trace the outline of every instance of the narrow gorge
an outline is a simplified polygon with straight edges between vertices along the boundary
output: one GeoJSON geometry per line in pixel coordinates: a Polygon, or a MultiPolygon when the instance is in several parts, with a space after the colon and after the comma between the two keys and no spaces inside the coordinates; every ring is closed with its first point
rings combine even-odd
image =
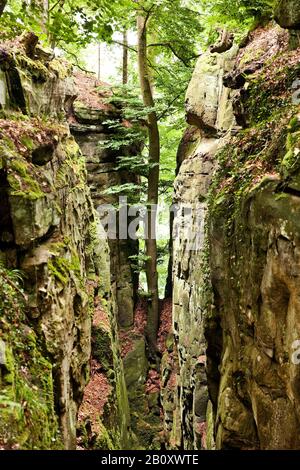
{"type": "MultiPolygon", "coordinates": [[[[270,14],[261,15],[242,37],[225,27],[198,55],[185,94],[185,130],[176,153],[167,156],[172,160],[172,195],[171,230],[166,263],[158,248],[158,265],[170,264],[161,278],[167,286],[165,298],[159,299],[159,320],[155,358],[149,344],[149,315],[151,299],[141,272],[151,257],[141,254],[142,238],[124,236],[120,221],[126,208],[126,228],[134,220],[127,209],[143,203],[149,211],[144,173],[138,174],[133,165],[122,166],[122,159],[133,162],[151,145],[154,105],[145,107],[149,122],[141,111],[128,117],[124,111],[126,99],[133,101],[127,87],[120,105],[117,88],[106,83],[43,44],[37,34],[26,31],[0,42],[0,450],[9,450],[289,450],[300,449],[300,141],[300,4],[298,0],[275,1],[270,14]],[[116,208],[117,233],[109,238],[107,231],[107,206],[116,208]],[[118,187],[124,188],[140,201],[119,203],[118,187]],[[132,133],[133,139],[118,145],[121,134],[132,133]],[[135,118],[142,133],[135,133],[135,118]]],[[[160,65],[160,57],[150,57],[154,64],[150,76],[160,65]]],[[[176,62],[172,86],[176,86],[176,62]]],[[[149,173],[158,165],[151,161],[149,173]]]]}

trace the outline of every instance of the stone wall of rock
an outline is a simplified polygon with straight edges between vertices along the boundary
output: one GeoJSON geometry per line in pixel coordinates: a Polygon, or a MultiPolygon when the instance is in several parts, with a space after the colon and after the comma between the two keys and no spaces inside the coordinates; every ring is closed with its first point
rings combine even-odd
{"type": "Polygon", "coordinates": [[[175,217],[173,237],[173,319],[174,341],[163,358],[163,402],[166,435],[170,448],[265,449],[298,449],[299,441],[296,430],[299,424],[299,401],[296,384],[298,379],[297,342],[299,335],[297,296],[299,229],[299,99],[299,49],[289,52],[289,35],[278,26],[270,25],[250,33],[247,44],[238,51],[235,47],[222,54],[204,54],[199,60],[187,94],[187,118],[191,126],[186,132],[179,150],[179,173],[175,182],[175,201],[181,209],[175,217]],[[197,202],[198,212],[192,209],[188,218],[187,231],[182,230],[182,206],[197,202]],[[196,232],[200,235],[198,244],[193,244],[196,232]]]}
{"type": "MultiPolygon", "coordinates": [[[[122,153],[135,155],[138,150],[134,145],[126,150],[113,150],[105,147],[105,142],[112,140],[114,131],[106,122],[110,120],[121,121],[121,112],[112,105],[106,104],[105,99],[109,97],[108,86],[96,81],[93,77],[78,73],[75,77],[77,88],[77,96],[73,108],[73,119],[70,125],[72,132],[85,158],[88,175],[88,183],[90,187],[93,201],[96,209],[104,205],[118,203],[118,195],[107,194],[106,190],[114,186],[138,182],[135,174],[127,170],[118,170],[118,158],[122,153]]],[[[109,239],[111,264],[112,285],[117,302],[119,327],[132,327],[134,320],[134,310],[138,285],[138,279],[132,268],[132,261],[130,257],[138,254],[138,242],[133,240],[121,239],[118,228],[115,239],[109,239]]]]}
{"type": "Polygon", "coordinates": [[[229,51],[221,54],[205,54],[199,59],[186,96],[187,120],[191,126],[187,130],[179,149],[178,156],[179,172],[174,184],[175,190],[174,203],[179,207],[174,219],[173,236],[173,319],[174,343],[163,359],[162,371],[163,381],[162,399],[164,411],[165,429],[170,447],[190,449],[198,449],[205,448],[206,418],[208,399],[207,383],[205,371],[206,359],[206,344],[204,336],[205,291],[207,287],[206,274],[203,267],[206,259],[207,248],[205,244],[205,220],[207,209],[207,196],[215,166],[215,154],[228,138],[228,133],[235,125],[230,97],[231,93],[223,84],[223,76],[232,69],[238,50],[234,45],[229,51]],[[174,370],[178,372],[174,378],[174,370]]]}
{"type": "Polygon", "coordinates": [[[283,28],[287,28],[289,31],[290,40],[289,38],[289,45],[291,49],[297,49],[300,45],[300,19],[299,4],[298,0],[291,0],[285,1],[281,0],[277,0],[275,4],[274,11],[274,15],[275,19],[279,25],[283,28]]]}
{"type": "Polygon", "coordinates": [[[295,29],[300,29],[300,19],[299,4],[298,0],[287,0],[289,1],[278,0],[275,9],[275,18],[279,25],[284,28],[292,29],[297,30],[295,29]]]}
{"type": "Polygon", "coordinates": [[[299,50],[287,52],[288,37],[284,31],[275,27],[257,31],[247,47],[240,53],[231,77],[238,77],[246,57],[251,76],[245,76],[245,83],[239,85],[237,116],[243,108],[245,129],[225,146],[220,157],[222,164],[214,177],[214,187],[210,196],[210,211],[208,223],[210,281],[212,285],[212,295],[207,314],[208,366],[208,380],[210,393],[214,404],[216,445],[218,449],[299,449],[300,444],[297,430],[299,426],[299,398],[296,384],[299,379],[299,367],[294,355],[299,335],[299,287],[297,281],[299,274],[299,130],[299,50]],[[248,52],[259,43],[264,46],[265,60],[255,69],[248,52]]]}
{"type": "Polygon", "coordinates": [[[38,46],[30,57],[26,53],[23,40],[3,44],[0,49],[1,86],[0,157],[0,266],[1,288],[0,297],[1,321],[0,326],[1,348],[0,373],[1,404],[0,419],[0,447],[5,448],[74,448],[76,444],[76,429],[77,413],[90,373],[91,343],[91,324],[95,309],[95,298],[107,313],[110,335],[106,345],[112,352],[110,385],[114,402],[114,423],[107,421],[107,432],[114,431],[116,438],[111,440],[113,446],[126,447],[128,442],[129,412],[122,363],[119,352],[114,299],[111,295],[109,249],[103,230],[95,212],[86,179],[86,162],[70,132],[65,117],[75,97],[73,81],[67,64],[58,60],[38,46]],[[15,273],[16,269],[21,270],[22,284],[15,273]]]}

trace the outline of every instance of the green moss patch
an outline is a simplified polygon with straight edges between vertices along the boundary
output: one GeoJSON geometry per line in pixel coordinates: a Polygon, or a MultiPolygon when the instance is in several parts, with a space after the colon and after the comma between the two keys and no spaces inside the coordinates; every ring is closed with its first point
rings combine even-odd
{"type": "Polygon", "coordinates": [[[0,332],[1,350],[0,373],[0,447],[7,449],[54,449],[62,447],[56,415],[54,409],[54,397],[52,375],[52,366],[50,362],[42,353],[42,347],[39,343],[35,333],[25,322],[25,301],[22,295],[22,287],[17,278],[15,273],[0,267],[0,332]]]}
{"type": "Polygon", "coordinates": [[[51,245],[52,256],[48,262],[48,268],[50,275],[54,276],[62,285],[66,285],[69,281],[72,275],[74,275],[83,289],[83,281],[81,273],[81,269],[80,260],[77,252],[75,248],[65,244],[63,242],[59,242],[51,245]]]}

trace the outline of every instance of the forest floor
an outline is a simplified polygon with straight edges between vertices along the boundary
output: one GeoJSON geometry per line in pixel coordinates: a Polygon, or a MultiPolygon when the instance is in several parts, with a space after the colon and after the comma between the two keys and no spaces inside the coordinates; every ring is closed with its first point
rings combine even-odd
{"type": "MultiPolygon", "coordinates": [[[[128,330],[120,330],[119,334],[121,345],[121,355],[123,359],[133,348],[133,342],[136,337],[144,336],[147,320],[147,300],[139,300],[135,309],[134,322],[133,327],[128,330]]],[[[164,353],[166,346],[166,339],[172,328],[172,299],[164,299],[160,301],[160,324],[158,334],[157,347],[160,354],[164,353]]]]}
{"type": "MultiPolygon", "coordinates": [[[[136,307],[134,319],[134,324],[132,328],[128,330],[121,330],[119,334],[121,346],[121,357],[124,358],[129,352],[133,350],[135,340],[145,336],[145,331],[147,320],[147,300],[139,300],[139,301],[136,307]]],[[[166,349],[166,340],[172,328],[172,299],[164,299],[160,301],[160,325],[158,333],[157,346],[158,352],[161,357],[166,349]]],[[[148,372],[148,377],[146,383],[145,393],[147,394],[159,392],[161,387],[160,382],[160,376],[158,370],[150,368],[148,372]]]]}

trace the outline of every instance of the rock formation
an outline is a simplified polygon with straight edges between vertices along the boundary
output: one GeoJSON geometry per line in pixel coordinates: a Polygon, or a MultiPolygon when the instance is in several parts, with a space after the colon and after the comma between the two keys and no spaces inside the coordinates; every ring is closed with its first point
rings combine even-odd
{"type": "MultiPolygon", "coordinates": [[[[228,51],[221,54],[209,52],[200,57],[187,92],[186,100],[187,118],[189,124],[194,126],[187,129],[178,154],[180,168],[175,183],[175,192],[174,203],[179,207],[174,219],[173,234],[173,324],[175,341],[173,351],[177,364],[177,387],[175,387],[175,397],[163,392],[163,406],[165,410],[165,418],[166,430],[172,444],[176,447],[183,446],[188,449],[205,447],[206,414],[208,401],[207,383],[205,371],[206,361],[206,345],[204,335],[204,319],[205,310],[204,295],[207,287],[206,274],[203,270],[206,254],[204,241],[205,235],[204,221],[207,210],[207,196],[215,165],[215,154],[227,139],[228,130],[235,125],[230,90],[223,86],[223,76],[233,68],[238,49],[235,45],[228,51]],[[185,210],[185,216],[181,215],[185,210]],[[183,225],[185,229],[179,229],[183,225]]],[[[163,362],[163,377],[165,366],[163,362]]]]}
{"type": "Polygon", "coordinates": [[[298,0],[286,0],[288,1],[278,0],[275,10],[275,18],[278,23],[282,28],[295,29],[300,29],[300,17],[299,4],[298,0]]]}
{"type": "Polygon", "coordinates": [[[300,21],[299,2],[296,0],[287,0],[289,1],[278,0],[275,8],[274,13],[275,19],[280,26],[289,30],[290,37],[290,41],[289,41],[291,49],[297,49],[300,45],[300,21]]]}
{"type": "Polygon", "coordinates": [[[288,52],[288,34],[277,26],[270,25],[252,32],[245,46],[238,51],[235,47],[223,54],[205,54],[199,60],[187,94],[187,121],[195,127],[188,130],[181,146],[179,173],[175,182],[175,200],[180,207],[197,202],[199,215],[192,211],[192,233],[176,232],[176,226],[180,226],[182,209],[175,218],[173,241],[173,309],[174,349],[177,360],[177,384],[172,395],[164,393],[165,425],[170,447],[233,449],[299,449],[299,439],[295,430],[299,425],[298,368],[295,351],[299,334],[298,309],[299,187],[299,50],[288,52]],[[198,245],[193,244],[196,232],[200,235],[198,245]]]}
{"type": "Polygon", "coordinates": [[[77,412],[89,379],[91,346],[91,323],[94,315],[94,342],[99,337],[105,346],[104,353],[97,343],[99,363],[104,361],[104,354],[111,354],[110,361],[102,370],[108,377],[113,403],[109,408],[112,422],[106,421],[106,433],[112,446],[122,448],[128,447],[129,411],[122,362],[120,357],[116,324],[116,304],[111,292],[109,249],[102,227],[95,212],[87,183],[85,161],[66,123],[65,116],[75,98],[75,90],[69,66],[37,46],[34,58],[29,58],[20,41],[2,46],[0,54],[1,79],[0,206],[1,311],[1,359],[0,369],[1,409],[1,422],[0,445],[4,448],[74,448],[76,444],[76,426],[77,412]],[[104,328],[97,320],[97,307],[100,303],[108,320],[104,328]],[[23,285],[10,280],[16,268],[23,279],[23,285]],[[106,329],[105,340],[102,328],[106,329]]]}
{"type": "MultiPolygon", "coordinates": [[[[139,252],[136,242],[117,239],[108,241],[96,210],[117,199],[106,191],[116,185],[138,183],[136,175],[118,168],[119,151],[106,148],[102,142],[115,138],[107,119],[128,127],[120,109],[105,100],[112,93],[90,75],[74,74],[68,64],[37,44],[34,35],[4,43],[0,49],[0,434],[0,449],[95,449],[271,449],[299,449],[300,398],[299,394],[300,330],[299,312],[300,240],[300,49],[297,45],[299,25],[297,1],[278,2],[275,22],[254,29],[240,47],[225,32],[221,43],[200,56],[187,91],[186,108],[188,126],[178,149],[174,197],[173,233],[171,243],[172,298],[163,300],[157,352],[161,356],[160,375],[156,364],[149,363],[145,338],[147,300],[136,302],[137,282],[129,258],[139,252]]],[[[122,149],[129,158],[139,152],[138,145],[122,149]]]]}
{"type": "MultiPolygon", "coordinates": [[[[75,78],[78,93],[73,108],[73,118],[70,124],[71,130],[85,158],[88,174],[88,180],[94,205],[96,209],[103,205],[118,203],[118,196],[106,194],[106,190],[113,186],[129,183],[138,183],[137,175],[124,170],[117,170],[119,164],[118,159],[122,152],[105,148],[104,143],[112,139],[114,132],[107,123],[110,119],[116,122],[123,120],[121,111],[111,104],[106,103],[110,93],[109,86],[102,83],[87,75],[76,73],[75,78]],[[100,86],[102,91],[98,92],[100,86]]],[[[138,279],[131,266],[132,262],[130,257],[138,255],[138,242],[130,239],[120,239],[118,229],[115,240],[109,239],[111,264],[112,284],[117,303],[118,317],[118,322],[121,327],[132,327],[134,322],[134,312],[138,283],[138,279]]],[[[140,146],[132,144],[131,148],[122,149],[123,154],[135,155],[140,146]]]]}

